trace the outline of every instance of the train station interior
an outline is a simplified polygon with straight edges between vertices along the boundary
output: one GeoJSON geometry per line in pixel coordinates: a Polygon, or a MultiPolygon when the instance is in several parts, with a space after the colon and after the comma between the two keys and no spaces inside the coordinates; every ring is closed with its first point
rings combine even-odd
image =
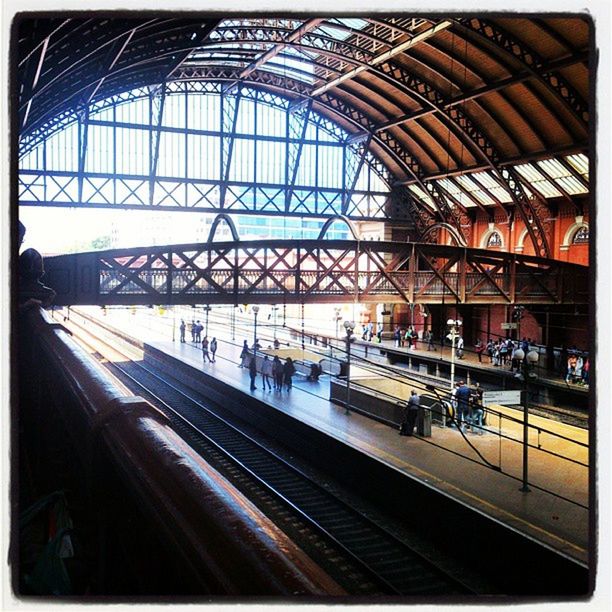
{"type": "Polygon", "coordinates": [[[600,68],[609,55],[610,11],[588,13],[478,13],[370,12],[359,7],[344,13],[134,12],[17,12],[10,25],[10,185],[7,234],[10,239],[10,329],[7,333],[7,539],[7,608],[42,604],[133,603],[492,605],[524,603],[594,607],[611,595],[602,573],[608,559],[605,467],[609,467],[605,407],[595,385],[605,378],[605,353],[597,323],[608,248],[599,199],[610,199],[601,126],[610,126],[600,68]]]}

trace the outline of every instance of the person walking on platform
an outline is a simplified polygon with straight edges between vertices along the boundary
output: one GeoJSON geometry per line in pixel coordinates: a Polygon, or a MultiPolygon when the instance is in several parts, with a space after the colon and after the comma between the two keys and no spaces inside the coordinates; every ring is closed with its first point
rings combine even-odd
{"type": "Polygon", "coordinates": [[[456,392],[457,404],[457,426],[463,433],[465,430],[465,424],[469,419],[469,412],[470,390],[464,382],[460,381],[456,392]]]}
{"type": "Polygon", "coordinates": [[[277,354],[273,359],[272,366],[272,372],[274,380],[274,384],[275,390],[281,391],[282,389],[284,370],[283,366],[277,354]]]}
{"type": "Polygon", "coordinates": [[[479,383],[477,382],[471,392],[471,402],[472,406],[471,421],[471,428],[473,434],[484,435],[483,422],[484,411],[483,404],[483,390],[479,383]]]}
{"type": "Polygon", "coordinates": [[[248,368],[250,361],[250,354],[248,344],[245,339],[243,345],[240,355],[241,362],[238,367],[244,368],[248,368]]]}
{"type": "Polygon", "coordinates": [[[405,414],[405,420],[400,431],[400,435],[412,436],[416,422],[420,405],[420,397],[414,389],[411,392],[411,396],[408,401],[405,414]]]}
{"type": "Polygon", "coordinates": [[[284,381],[288,391],[292,388],[292,377],[295,372],[295,367],[291,358],[292,357],[288,357],[283,367],[284,381]]]}
{"type": "Polygon", "coordinates": [[[427,332],[427,350],[429,351],[433,350],[434,351],[438,350],[435,348],[433,332],[429,329],[427,332]]]}
{"type": "Polygon", "coordinates": [[[186,326],[185,322],[182,318],[181,320],[180,327],[179,326],[180,332],[180,341],[181,343],[185,343],[185,336],[186,326]]]}
{"type": "Polygon", "coordinates": [[[253,355],[250,359],[248,367],[249,371],[250,381],[250,390],[252,391],[257,389],[255,383],[257,374],[257,370],[256,359],[253,355]]]}
{"type": "Polygon", "coordinates": [[[484,345],[480,338],[476,341],[475,347],[476,353],[478,357],[479,363],[482,363],[482,354],[484,350],[484,345]]]}
{"type": "Polygon", "coordinates": [[[455,383],[454,387],[453,388],[450,393],[450,403],[453,410],[453,414],[456,419],[457,415],[457,390],[459,386],[459,383],[455,383]]]}
{"type": "Polygon", "coordinates": [[[211,361],[214,362],[216,361],[215,355],[217,351],[218,345],[216,337],[213,337],[213,338],[210,344],[210,351],[212,355],[212,357],[211,361]]]}
{"type": "Polygon", "coordinates": [[[405,333],[405,334],[404,338],[408,345],[408,349],[412,349],[412,333],[411,328],[408,328],[405,333]]]}
{"type": "Polygon", "coordinates": [[[198,319],[196,322],[195,328],[195,342],[199,343],[201,340],[201,333],[203,329],[203,327],[200,323],[198,319]]]}
{"type": "Polygon", "coordinates": [[[209,350],[209,342],[207,337],[204,337],[201,344],[202,350],[203,362],[207,362],[205,361],[211,362],[211,361],[208,350],[209,350]]]}
{"type": "Polygon", "coordinates": [[[195,323],[193,320],[189,325],[189,329],[191,337],[193,343],[195,343],[195,336],[196,338],[195,331],[195,323]]]}
{"type": "Polygon", "coordinates": [[[492,339],[488,339],[486,350],[488,355],[489,355],[490,363],[493,364],[493,356],[494,358],[495,347],[492,339]]]}
{"type": "Polygon", "coordinates": [[[459,359],[463,359],[464,355],[464,340],[462,336],[461,335],[457,337],[456,352],[456,358],[459,359]]]}
{"type": "Polygon", "coordinates": [[[273,389],[270,382],[270,378],[272,377],[272,361],[270,360],[268,355],[265,355],[262,365],[261,371],[263,382],[263,388],[265,391],[267,383],[268,389],[269,390],[273,389]]]}

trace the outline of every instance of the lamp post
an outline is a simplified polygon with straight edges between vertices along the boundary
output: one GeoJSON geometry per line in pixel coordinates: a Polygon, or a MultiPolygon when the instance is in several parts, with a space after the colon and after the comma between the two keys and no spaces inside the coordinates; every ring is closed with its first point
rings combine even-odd
{"type": "Polygon", "coordinates": [[[347,365],[346,380],[347,388],[346,397],[345,414],[348,415],[349,413],[350,399],[350,358],[351,354],[350,352],[352,337],[355,327],[355,323],[352,321],[345,321],[344,326],[346,334],[346,339],[347,365]]]}
{"type": "Polygon", "coordinates": [[[335,318],[334,316],[335,324],[335,334],[336,340],[338,337],[338,332],[339,322],[342,318],[340,314],[341,310],[341,308],[337,306],[333,308],[335,309],[334,310],[335,318]]]}
{"type": "Polygon", "coordinates": [[[514,357],[522,363],[522,376],[524,385],[523,396],[523,456],[522,485],[520,489],[523,493],[531,491],[528,485],[528,438],[529,396],[529,380],[537,376],[533,370],[539,359],[539,354],[535,349],[530,349],[527,354],[520,348],[515,350],[514,357]]]}
{"type": "Polygon", "coordinates": [[[517,305],[519,306],[514,306],[512,317],[513,321],[517,324],[517,342],[521,343],[521,321],[524,315],[525,307],[521,305],[517,305]]]}
{"type": "Polygon", "coordinates": [[[451,363],[450,384],[451,392],[454,387],[455,369],[455,340],[458,335],[458,328],[460,328],[462,324],[462,321],[458,319],[448,319],[446,324],[450,327],[450,332],[447,336],[451,343],[451,363]]]}
{"type": "Polygon", "coordinates": [[[259,306],[255,305],[251,308],[254,314],[254,342],[253,347],[254,353],[254,357],[256,360],[257,346],[257,319],[259,310],[259,306]]]}
{"type": "Polygon", "coordinates": [[[277,332],[276,328],[277,324],[277,312],[279,307],[277,305],[273,305],[272,307],[273,315],[273,325],[274,329],[273,331],[274,337],[274,341],[276,341],[277,337],[277,332]]]}
{"type": "Polygon", "coordinates": [[[205,337],[208,337],[209,323],[209,312],[211,311],[211,307],[208,305],[202,308],[205,312],[205,337]]]}

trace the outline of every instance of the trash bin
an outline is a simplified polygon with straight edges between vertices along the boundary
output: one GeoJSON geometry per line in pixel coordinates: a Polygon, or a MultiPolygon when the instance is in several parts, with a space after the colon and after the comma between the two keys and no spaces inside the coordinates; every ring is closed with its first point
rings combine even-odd
{"type": "Polygon", "coordinates": [[[417,423],[417,432],[419,436],[426,437],[431,437],[432,433],[431,434],[432,428],[431,426],[432,422],[432,415],[431,410],[427,407],[420,406],[418,410],[417,423]]]}

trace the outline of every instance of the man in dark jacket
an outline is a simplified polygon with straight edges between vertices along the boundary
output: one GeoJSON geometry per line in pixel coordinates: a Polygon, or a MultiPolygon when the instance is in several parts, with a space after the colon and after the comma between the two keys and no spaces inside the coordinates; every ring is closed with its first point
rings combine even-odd
{"type": "Polygon", "coordinates": [[[460,381],[456,392],[457,406],[457,427],[464,432],[465,424],[469,419],[469,405],[471,392],[468,386],[462,381],[460,381]]]}
{"type": "Polygon", "coordinates": [[[255,356],[252,356],[249,362],[249,367],[248,365],[250,380],[251,382],[250,387],[251,392],[257,388],[255,384],[257,373],[256,359],[255,356]]]}
{"type": "Polygon", "coordinates": [[[414,389],[411,392],[411,397],[409,398],[406,410],[406,429],[403,435],[412,436],[413,433],[420,406],[420,397],[414,389]]]}

